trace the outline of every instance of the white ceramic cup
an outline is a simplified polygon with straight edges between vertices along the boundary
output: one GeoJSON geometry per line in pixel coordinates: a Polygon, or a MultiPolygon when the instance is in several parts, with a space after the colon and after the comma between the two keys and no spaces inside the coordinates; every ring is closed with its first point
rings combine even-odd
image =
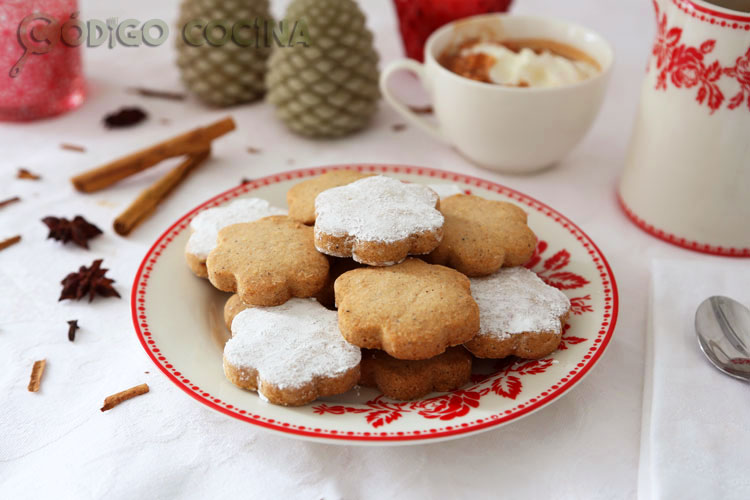
{"type": "Polygon", "coordinates": [[[384,97],[405,119],[441,140],[451,144],[472,161],[486,168],[503,172],[528,173],[548,167],[563,158],[586,134],[601,107],[613,61],[613,50],[601,36],[590,30],[564,21],[535,17],[489,14],[464,19],[445,25],[433,33],[425,44],[425,64],[408,59],[390,62],[381,74],[380,85],[384,97]],[[591,78],[575,84],[549,88],[518,88],[475,81],[458,75],[440,65],[437,59],[448,46],[479,36],[499,41],[510,39],[546,39],[566,44],[586,53],[599,64],[602,72],[591,78]],[[398,70],[409,70],[416,73],[429,95],[437,122],[416,114],[393,94],[388,84],[391,75],[398,70]]]}
{"type": "Polygon", "coordinates": [[[619,191],[621,202],[627,213],[641,228],[658,237],[689,249],[720,255],[750,257],[750,14],[722,8],[700,0],[656,0],[657,33],[642,90],[639,111],[619,191]]]}

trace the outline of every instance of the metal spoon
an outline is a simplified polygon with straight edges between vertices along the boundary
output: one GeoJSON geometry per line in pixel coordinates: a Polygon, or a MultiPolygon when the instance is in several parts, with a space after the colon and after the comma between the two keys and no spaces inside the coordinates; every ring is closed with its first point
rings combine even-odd
{"type": "Polygon", "coordinates": [[[712,296],[704,301],[697,309],[695,317],[695,327],[700,347],[703,352],[712,364],[723,373],[746,382],[750,382],[750,310],[740,303],[730,298],[721,296],[712,296]]]}

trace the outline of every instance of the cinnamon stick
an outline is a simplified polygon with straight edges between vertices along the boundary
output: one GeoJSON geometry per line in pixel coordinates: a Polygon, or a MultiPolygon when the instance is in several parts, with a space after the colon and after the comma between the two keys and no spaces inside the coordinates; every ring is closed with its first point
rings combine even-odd
{"type": "Polygon", "coordinates": [[[18,179],[33,180],[40,180],[41,178],[42,177],[37,174],[36,174],[25,168],[19,168],[16,176],[18,179]]]}
{"type": "Polygon", "coordinates": [[[85,147],[79,145],[67,143],[60,143],[60,148],[64,150],[78,152],[82,153],[86,152],[86,151],[85,147]]]}
{"type": "Polygon", "coordinates": [[[17,196],[13,197],[2,201],[0,201],[0,208],[2,208],[13,203],[15,203],[21,201],[21,198],[17,196]]]}
{"type": "MultiPolygon", "coordinates": [[[[188,155],[187,159],[182,163],[141,193],[137,199],[119,216],[115,220],[113,226],[115,231],[122,236],[127,235],[153,212],[160,203],[197,167],[210,155],[210,147],[201,152],[188,155]]],[[[204,148],[208,147],[205,143],[204,148]]]]}
{"type": "Polygon", "coordinates": [[[16,235],[16,236],[0,241],[0,250],[3,250],[11,246],[20,242],[22,238],[21,235],[16,235]]]}
{"type": "Polygon", "coordinates": [[[139,95],[143,97],[160,98],[171,100],[175,100],[179,101],[183,100],[187,97],[184,93],[171,91],[160,90],[141,87],[134,87],[129,90],[133,93],[139,95]]]}
{"type": "Polygon", "coordinates": [[[0,242],[0,250],[5,250],[5,249],[14,245],[20,241],[21,241],[21,236],[20,234],[9,238],[7,238],[1,241],[0,242]]]}
{"type": "Polygon", "coordinates": [[[235,123],[231,116],[205,127],[202,127],[170,139],[124,157],[74,177],[71,180],[76,189],[82,192],[91,193],[105,188],[125,178],[155,165],[167,158],[200,152],[206,149],[206,145],[215,139],[235,129],[235,123]]]}
{"type": "Polygon", "coordinates": [[[44,360],[35,361],[32,370],[28,387],[28,392],[37,392],[40,388],[40,384],[42,376],[46,366],[46,360],[42,359],[44,360]]]}
{"type": "Polygon", "coordinates": [[[103,412],[111,409],[123,402],[135,397],[145,394],[149,392],[149,386],[145,383],[107,397],[105,399],[101,411],[103,412]]]}

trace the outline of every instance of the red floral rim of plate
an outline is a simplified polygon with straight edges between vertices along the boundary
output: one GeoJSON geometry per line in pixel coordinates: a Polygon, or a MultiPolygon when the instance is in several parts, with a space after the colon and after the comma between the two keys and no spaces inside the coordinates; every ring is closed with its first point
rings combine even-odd
{"type": "MultiPolygon", "coordinates": [[[[277,431],[309,437],[355,441],[402,441],[441,438],[463,434],[499,425],[536,410],[561,396],[590,370],[606,349],[615,328],[619,305],[617,286],[610,266],[595,243],[574,223],[548,206],[528,196],[499,184],[473,177],[424,167],[397,165],[351,164],[301,169],[265,177],[237,186],[214,197],[186,214],[165,231],[148,251],[135,276],[131,296],[132,317],[137,336],[150,358],[169,379],[196,400],[229,416],[277,431]],[[475,421],[424,430],[402,431],[372,431],[356,432],[295,425],[239,409],[195,385],[174,367],[155,344],[145,315],[144,298],[151,271],[165,249],[180,233],[188,228],[190,220],[203,209],[220,205],[234,198],[247,194],[260,187],[280,182],[317,175],[330,171],[345,168],[360,171],[419,175],[431,178],[465,183],[502,194],[552,219],[573,235],[583,246],[596,266],[603,289],[606,312],[591,346],[584,358],[550,388],[537,397],[506,410],[475,421]]],[[[527,371],[536,374],[545,370],[527,363],[510,366],[507,371],[527,371]]],[[[477,398],[472,394],[459,390],[447,395],[452,397],[459,392],[463,398],[477,398]]],[[[538,360],[530,363],[544,363],[552,360],[538,360]]]]}
{"type": "Polygon", "coordinates": [[[724,27],[730,27],[734,29],[743,29],[750,30],[750,26],[746,27],[728,23],[725,21],[745,22],[750,23],[750,16],[746,15],[734,14],[730,12],[720,11],[697,3],[691,0],[672,0],[673,3],[684,12],[695,18],[724,27]],[[712,18],[727,20],[722,22],[712,18]]]}
{"type": "Polygon", "coordinates": [[[617,198],[622,209],[627,216],[641,229],[647,233],[662,240],[685,249],[713,255],[731,257],[750,257],[750,248],[738,248],[718,246],[704,243],[701,243],[676,236],[668,232],[658,228],[639,217],[625,202],[618,192],[617,198]]]}

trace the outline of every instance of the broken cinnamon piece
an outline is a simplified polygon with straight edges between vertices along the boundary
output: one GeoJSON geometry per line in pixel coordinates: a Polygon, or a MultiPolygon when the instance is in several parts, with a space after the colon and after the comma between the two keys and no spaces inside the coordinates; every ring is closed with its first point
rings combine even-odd
{"type": "Polygon", "coordinates": [[[22,236],[19,235],[0,241],[0,250],[3,250],[21,241],[21,237],[22,236]]]}
{"type": "Polygon", "coordinates": [[[155,184],[143,191],[135,201],[119,216],[115,220],[113,224],[114,230],[123,237],[127,235],[153,212],[160,203],[197,167],[210,155],[210,148],[198,153],[188,155],[186,160],[159,180],[155,184]]]}
{"type": "Polygon", "coordinates": [[[424,106],[409,106],[409,108],[413,113],[418,114],[429,114],[433,113],[433,107],[430,105],[426,105],[424,106]]]}
{"type": "Polygon", "coordinates": [[[16,196],[2,201],[0,201],[0,208],[2,208],[13,203],[21,201],[20,197],[16,196]]]}
{"type": "Polygon", "coordinates": [[[185,99],[186,97],[184,93],[169,91],[151,89],[140,87],[135,87],[130,89],[131,93],[139,95],[143,97],[160,98],[180,101],[185,99]]]}
{"type": "Polygon", "coordinates": [[[133,387],[124,391],[114,394],[105,398],[101,411],[103,412],[111,409],[123,402],[135,397],[145,394],[149,392],[149,386],[145,383],[133,387]]]}
{"type": "Polygon", "coordinates": [[[29,392],[38,392],[40,388],[41,379],[45,369],[46,365],[46,359],[35,361],[32,370],[29,383],[27,387],[29,392]]]}
{"type": "Polygon", "coordinates": [[[86,152],[86,151],[85,147],[78,145],[66,143],[62,143],[61,145],[60,143],[60,148],[64,150],[78,152],[82,153],[86,152]]]}
{"type": "Polygon", "coordinates": [[[22,167],[23,168],[19,168],[16,176],[18,179],[35,180],[40,180],[41,176],[38,175],[33,173],[27,169],[22,167]]]}
{"type": "Polygon", "coordinates": [[[78,325],[78,320],[70,320],[67,322],[69,326],[68,335],[68,340],[72,342],[76,339],[75,338],[76,331],[81,328],[78,325]]]}
{"type": "Polygon", "coordinates": [[[172,138],[94,169],[75,176],[71,180],[76,189],[82,192],[91,193],[105,188],[123,179],[157,164],[165,159],[188,154],[201,152],[215,139],[235,129],[236,125],[231,116],[205,127],[202,127],[172,138]]]}

